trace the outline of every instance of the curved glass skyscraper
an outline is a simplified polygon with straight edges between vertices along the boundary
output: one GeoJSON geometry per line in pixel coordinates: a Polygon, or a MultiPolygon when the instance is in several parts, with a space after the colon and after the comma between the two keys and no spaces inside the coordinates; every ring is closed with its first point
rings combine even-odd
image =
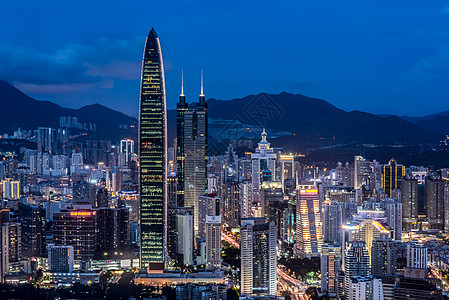
{"type": "Polygon", "coordinates": [[[166,118],[166,101],[163,62],[160,42],[154,29],[152,28],[146,40],[142,66],[139,119],[139,144],[140,166],[140,222],[141,236],[140,245],[141,249],[140,256],[141,269],[147,269],[152,272],[162,271],[164,267],[166,224],[167,187],[166,158],[167,151],[166,118]]]}

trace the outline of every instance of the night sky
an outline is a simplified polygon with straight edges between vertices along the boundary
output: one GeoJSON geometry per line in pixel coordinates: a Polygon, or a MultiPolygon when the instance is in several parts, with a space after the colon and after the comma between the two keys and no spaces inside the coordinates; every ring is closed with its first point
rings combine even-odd
{"type": "Polygon", "coordinates": [[[359,1],[312,0],[284,1],[99,1],[28,1],[0,1],[0,77],[37,99],[53,101],[63,106],[77,108],[88,104],[99,103],[137,117],[141,60],[145,39],[151,27],[155,28],[161,41],[165,65],[168,108],[174,108],[180,91],[181,68],[184,72],[187,101],[197,101],[200,90],[200,70],[204,69],[206,98],[231,99],[261,92],[277,93],[285,91],[323,99],[344,110],[360,110],[376,113],[423,115],[449,109],[449,1],[359,1]]]}

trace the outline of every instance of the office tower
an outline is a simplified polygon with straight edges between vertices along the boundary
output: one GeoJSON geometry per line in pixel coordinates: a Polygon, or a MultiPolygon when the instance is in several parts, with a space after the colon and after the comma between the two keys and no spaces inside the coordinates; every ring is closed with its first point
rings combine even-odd
{"type": "Polygon", "coordinates": [[[177,177],[175,171],[174,173],[170,173],[167,177],[167,207],[169,208],[173,208],[178,206],[177,203],[177,177]]]}
{"type": "Polygon", "coordinates": [[[282,234],[283,241],[290,245],[294,244],[296,240],[296,203],[293,202],[295,201],[289,201],[287,208],[284,210],[283,223],[283,236],[282,234]]]}
{"type": "Polygon", "coordinates": [[[349,294],[351,279],[357,276],[365,277],[370,275],[370,271],[369,256],[365,241],[353,241],[347,243],[345,252],[344,261],[344,283],[345,287],[344,291],[347,300],[349,298],[349,294]]]}
{"type": "Polygon", "coordinates": [[[324,198],[325,200],[334,201],[338,203],[342,203],[349,202],[356,197],[356,192],[352,187],[342,186],[324,186],[323,189],[324,194],[324,198]]]}
{"type": "Polygon", "coordinates": [[[387,239],[373,241],[371,253],[372,257],[371,259],[372,271],[372,275],[377,276],[388,275],[392,275],[396,274],[397,258],[397,246],[395,242],[391,239],[387,238],[387,239]]]}
{"type": "MultiPolygon", "coordinates": [[[[101,189],[99,189],[96,196],[96,201],[95,206],[98,207],[109,207],[109,198],[107,189],[103,188],[101,189]]],[[[118,199],[118,201],[123,201],[120,199],[118,199]]]]}
{"type": "Polygon", "coordinates": [[[418,220],[418,180],[407,176],[401,179],[401,192],[402,214],[402,226],[404,231],[408,232],[413,229],[417,229],[416,224],[418,220]]]}
{"type": "Polygon", "coordinates": [[[141,269],[147,269],[151,271],[162,271],[164,267],[164,251],[166,244],[166,232],[167,178],[166,166],[167,146],[167,135],[166,130],[167,126],[164,69],[160,42],[154,29],[152,28],[146,40],[142,66],[139,119],[139,145],[140,167],[140,226],[141,230],[140,249],[140,263],[141,269]]]}
{"type": "Polygon", "coordinates": [[[48,248],[48,259],[49,269],[51,272],[62,273],[73,273],[74,257],[74,250],[73,246],[58,246],[51,244],[48,248]]]}
{"type": "Polygon", "coordinates": [[[4,180],[6,177],[6,169],[4,164],[2,163],[4,162],[0,162],[0,181],[4,180]]]}
{"type": "Polygon", "coordinates": [[[9,231],[7,225],[1,224],[0,225],[0,283],[3,283],[5,278],[5,274],[8,272],[9,268],[9,231]]]}
{"type": "Polygon", "coordinates": [[[96,199],[97,193],[95,185],[85,181],[80,181],[73,183],[73,198],[76,199],[90,200],[94,200],[96,199]]]}
{"type": "Polygon", "coordinates": [[[3,196],[3,198],[12,200],[19,199],[20,197],[20,182],[7,178],[6,179],[0,182],[0,188],[3,190],[0,192],[3,196]]]}
{"type": "Polygon", "coordinates": [[[336,185],[341,185],[347,187],[353,187],[354,185],[354,168],[350,167],[350,166],[349,162],[346,162],[344,166],[341,162],[338,162],[335,171],[335,179],[336,185]]]}
{"type": "Polygon", "coordinates": [[[11,263],[15,262],[19,262],[22,257],[22,224],[17,222],[9,222],[2,224],[7,227],[4,229],[8,230],[8,240],[9,258],[9,262],[11,263]]]}
{"type": "MultiPolygon", "coordinates": [[[[221,214],[220,199],[216,194],[209,194],[207,195],[203,195],[198,197],[198,214],[199,226],[198,237],[206,237],[206,220],[207,216],[217,216],[221,214]]],[[[220,224],[221,222],[221,216],[220,218],[220,224]]]]}
{"type": "Polygon", "coordinates": [[[206,215],[206,223],[205,221],[206,229],[206,268],[221,268],[221,227],[222,225],[221,220],[221,216],[214,215],[212,216],[206,215]]]}
{"type": "Polygon", "coordinates": [[[96,212],[91,209],[83,209],[62,210],[53,214],[53,241],[56,246],[73,246],[74,250],[74,260],[88,261],[94,258],[96,245],[96,212]]]}
{"type": "Polygon", "coordinates": [[[245,179],[244,180],[240,182],[240,188],[239,193],[241,208],[241,218],[249,218],[253,217],[253,201],[251,191],[251,182],[245,179]]]}
{"type": "Polygon", "coordinates": [[[370,162],[361,156],[355,156],[354,159],[354,188],[360,190],[362,190],[364,186],[369,188],[370,181],[369,183],[370,166],[369,164],[370,162]]]}
{"type": "Polygon", "coordinates": [[[271,177],[275,179],[276,159],[276,155],[274,152],[273,148],[270,147],[270,144],[267,140],[267,135],[264,128],[262,134],[262,138],[257,147],[254,153],[251,154],[252,166],[252,174],[251,178],[252,182],[252,189],[253,201],[257,203],[260,201],[260,190],[263,179],[263,171],[267,171],[271,172],[271,177]]]}
{"type": "Polygon", "coordinates": [[[394,299],[397,300],[422,299],[437,300],[443,300],[442,290],[437,288],[434,284],[427,280],[423,279],[400,278],[398,283],[394,290],[394,299]]]}
{"type": "Polygon", "coordinates": [[[401,186],[401,180],[405,173],[405,166],[398,164],[393,158],[386,164],[381,166],[381,188],[387,193],[388,197],[392,197],[394,189],[399,189],[401,186]]]}
{"type": "Polygon", "coordinates": [[[129,215],[128,208],[124,207],[116,208],[102,207],[95,210],[96,218],[96,249],[100,249],[105,252],[108,252],[119,249],[130,244],[129,239],[129,215]]]}
{"type": "Polygon", "coordinates": [[[418,278],[425,279],[427,272],[427,258],[428,248],[421,244],[407,244],[407,263],[404,274],[405,277],[414,278],[418,278]]]}
{"type": "Polygon", "coordinates": [[[45,209],[37,205],[33,205],[29,204],[19,203],[17,215],[18,215],[18,220],[22,225],[22,252],[23,256],[27,258],[38,257],[42,257],[45,252],[45,222],[46,216],[45,209]]]}
{"type": "Polygon", "coordinates": [[[431,229],[437,229],[444,230],[444,210],[449,208],[444,208],[444,182],[442,179],[432,176],[427,176],[425,179],[425,193],[426,213],[431,229]]]}
{"type": "Polygon", "coordinates": [[[320,204],[318,190],[316,187],[304,187],[298,190],[297,199],[297,230],[296,237],[297,243],[296,247],[297,255],[301,257],[319,257],[323,241],[322,226],[320,210],[320,204]]]}
{"type": "Polygon", "coordinates": [[[186,210],[178,210],[176,217],[177,221],[177,233],[178,237],[177,244],[177,252],[180,257],[181,265],[191,265],[193,262],[194,238],[194,234],[193,221],[194,217],[192,211],[186,210]]]}
{"type": "Polygon", "coordinates": [[[295,166],[294,157],[293,155],[285,154],[281,154],[279,151],[279,157],[278,162],[280,166],[280,178],[282,189],[284,192],[285,190],[285,181],[288,179],[295,178],[295,166]]]}
{"type": "Polygon", "coordinates": [[[392,238],[397,241],[402,241],[402,223],[403,219],[402,212],[403,211],[402,204],[395,199],[385,199],[385,209],[386,223],[388,224],[389,228],[392,233],[392,238]]]}
{"type": "Polygon", "coordinates": [[[277,278],[276,270],[277,264],[276,245],[277,241],[276,232],[276,227],[273,222],[265,223],[264,218],[250,218],[242,220],[242,226],[240,230],[241,266],[241,295],[248,295],[258,294],[269,295],[276,295],[277,290],[277,286],[276,282],[277,278]]]}
{"type": "Polygon", "coordinates": [[[284,195],[281,184],[280,182],[263,182],[260,197],[262,212],[262,216],[265,217],[266,222],[274,222],[277,228],[277,236],[282,238],[283,224],[283,213],[288,205],[288,201],[284,200],[284,195]]]}
{"type": "Polygon", "coordinates": [[[391,236],[391,232],[385,226],[385,225],[380,222],[376,220],[370,219],[365,219],[358,222],[357,230],[353,236],[353,240],[357,240],[365,242],[365,246],[368,252],[369,261],[370,259],[371,261],[372,253],[371,254],[372,249],[373,241],[380,239],[384,239],[391,236]]]}
{"type": "Polygon", "coordinates": [[[341,243],[342,239],[341,233],[342,229],[342,205],[334,202],[330,203],[332,204],[324,205],[323,210],[323,238],[324,242],[341,243]]]}
{"type": "Polygon", "coordinates": [[[357,204],[355,201],[355,199],[350,199],[350,201],[342,203],[342,224],[346,224],[352,221],[357,213],[357,204]]]}
{"type": "Polygon", "coordinates": [[[168,254],[171,259],[176,259],[178,251],[178,241],[177,222],[177,218],[178,208],[176,207],[171,207],[171,206],[167,208],[167,250],[168,254]]]}
{"type": "Polygon", "coordinates": [[[444,178],[444,183],[445,181],[444,188],[444,230],[445,232],[449,232],[449,182],[448,180],[444,178]]]}
{"type": "Polygon", "coordinates": [[[323,244],[322,248],[320,262],[321,260],[321,287],[322,291],[331,294],[338,294],[338,274],[341,269],[341,248],[340,244],[323,244]]]}
{"type": "Polygon", "coordinates": [[[120,153],[124,153],[126,162],[127,163],[131,160],[132,154],[136,153],[135,152],[134,147],[134,141],[130,139],[122,139],[120,143],[120,153]]]}
{"type": "Polygon", "coordinates": [[[240,224],[240,220],[241,212],[240,214],[239,191],[239,186],[238,182],[232,180],[225,183],[224,187],[222,203],[223,221],[228,227],[234,228],[238,228],[240,224]]]}
{"type": "Polygon", "coordinates": [[[194,222],[195,236],[197,236],[198,230],[198,196],[206,194],[207,190],[207,136],[208,132],[207,109],[207,105],[203,91],[203,80],[201,77],[201,93],[199,97],[199,102],[188,104],[185,100],[185,96],[182,89],[179,101],[177,105],[177,165],[178,187],[177,193],[178,197],[178,206],[190,207],[194,207],[194,222]]]}

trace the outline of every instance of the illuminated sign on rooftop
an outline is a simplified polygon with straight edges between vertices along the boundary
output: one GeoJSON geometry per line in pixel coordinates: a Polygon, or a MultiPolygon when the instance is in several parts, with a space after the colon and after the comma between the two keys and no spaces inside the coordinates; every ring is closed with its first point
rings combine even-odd
{"type": "Polygon", "coordinates": [[[95,215],[95,212],[85,211],[74,211],[70,212],[70,215],[73,216],[88,216],[95,215]]]}

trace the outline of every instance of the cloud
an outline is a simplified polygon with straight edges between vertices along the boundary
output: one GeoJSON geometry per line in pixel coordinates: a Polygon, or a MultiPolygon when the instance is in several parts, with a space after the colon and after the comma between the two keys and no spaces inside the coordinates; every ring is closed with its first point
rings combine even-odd
{"type": "Polygon", "coordinates": [[[70,44],[54,52],[37,52],[32,49],[23,47],[14,47],[10,45],[0,44],[0,79],[14,83],[28,92],[41,93],[67,93],[75,91],[88,89],[97,86],[105,88],[111,87],[114,79],[120,79],[129,80],[138,79],[140,75],[141,60],[143,45],[145,40],[142,36],[131,40],[115,40],[104,38],[98,39],[94,45],[70,44]]]}
{"type": "Polygon", "coordinates": [[[423,73],[428,73],[440,75],[449,76],[449,48],[444,48],[439,51],[437,55],[433,56],[425,57],[418,60],[415,65],[411,72],[412,76],[418,76],[423,73]]]}

